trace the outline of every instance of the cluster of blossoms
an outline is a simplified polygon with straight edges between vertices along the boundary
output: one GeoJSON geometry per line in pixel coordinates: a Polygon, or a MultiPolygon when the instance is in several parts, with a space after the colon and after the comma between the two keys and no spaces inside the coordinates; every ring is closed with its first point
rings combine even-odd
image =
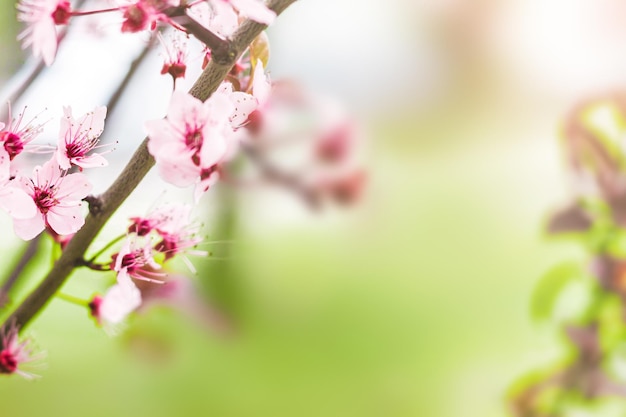
{"type": "Polygon", "coordinates": [[[260,0],[209,0],[189,3],[176,0],[147,0],[125,1],[115,7],[85,11],[74,9],[68,0],[21,0],[18,6],[18,20],[28,24],[20,35],[24,47],[32,47],[34,56],[42,58],[47,65],[51,65],[55,58],[58,46],[58,36],[56,27],[69,24],[73,17],[116,12],[121,14],[120,31],[132,33],[156,29],[158,23],[169,25],[186,33],[185,28],[177,22],[178,18],[187,14],[186,19],[191,19],[191,16],[201,17],[198,24],[215,31],[223,36],[228,36],[233,33],[238,24],[238,18],[248,18],[267,25],[274,21],[276,14],[260,0]]]}
{"type": "Polygon", "coordinates": [[[72,115],[71,108],[66,107],[60,125],[57,147],[52,152],[51,158],[41,166],[36,166],[31,175],[24,175],[18,167],[22,164],[21,156],[24,152],[33,151],[43,152],[41,148],[30,143],[42,132],[42,125],[32,121],[22,128],[23,112],[18,118],[0,126],[0,206],[14,218],[14,230],[17,236],[25,240],[30,240],[47,228],[54,236],[68,236],[78,231],[84,223],[82,200],[90,193],[92,186],[87,176],[81,172],[71,172],[74,167],[78,170],[106,166],[108,162],[99,154],[92,151],[98,147],[99,137],[103,131],[106,108],[100,107],[76,119],[72,115]]]}
{"type": "MultiPolygon", "coordinates": [[[[57,26],[66,25],[75,17],[119,12],[121,32],[155,31],[161,25],[175,29],[170,43],[158,32],[165,51],[161,74],[171,75],[175,86],[164,118],[145,122],[149,150],[162,180],[178,187],[194,187],[193,198],[195,204],[221,178],[229,185],[249,184],[251,180],[240,162],[249,163],[257,179],[289,188],[315,205],[327,197],[342,202],[351,202],[359,196],[365,176],[354,159],[357,131],[354,122],[335,106],[291,82],[273,82],[266,72],[270,45],[262,32],[237,61],[216,91],[204,102],[176,88],[176,79],[185,77],[190,54],[187,49],[191,34],[202,42],[202,69],[221,52],[245,17],[268,26],[277,15],[260,0],[127,0],[110,8],[95,10],[76,10],[68,0],[19,0],[18,19],[27,25],[20,35],[24,47],[32,46],[33,54],[50,66],[54,61],[58,46],[57,26]],[[291,159],[291,164],[274,164],[275,154],[294,147],[305,149],[304,158],[291,159]]],[[[27,150],[46,151],[30,143],[42,132],[42,125],[33,121],[22,126],[22,115],[0,126],[0,206],[13,217],[15,233],[26,241],[46,230],[63,249],[85,223],[83,202],[93,189],[84,170],[108,165],[103,155],[95,152],[108,110],[102,106],[76,119],[68,106],[61,119],[57,146],[47,162],[35,167],[31,176],[24,176],[19,169],[20,154],[27,150]]],[[[86,307],[98,324],[108,328],[124,321],[128,315],[157,299],[181,298],[189,305],[190,286],[184,278],[170,273],[169,262],[178,256],[195,272],[186,255],[207,255],[196,248],[202,241],[199,224],[191,219],[192,205],[170,204],[159,207],[145,217],[130,217],[130,227],[89,259],[77,259],[81,265],[116,277],[105,293],[83,300],[62,293],[58,296],[86,307]],[[122,244],[104,263],[98,259],[118,241],[122,244]]],[[[0,348],[0,373],[21,373],[19,365],[31,357],[27,344],[17,340],[18,329],[13,326],[5,329],[0,348]]]]}
{"type": "MultiPolygon", "coordinates": [[[[199,226],[191,220],[191,206],[179,204],[162,205],[145,217],[133,217],[120,250],[111,256],[111,262],[103,266],[90,262],[86,265],[98,269],[113,270],[116,274],[116,282],[104,296],[96,295],[88,304],[91,314],[99,324],[112,325],[119,323],[130,313],[140,306],[144,297],[134,281],[141,281],[160,285],[170,281],[168,274],[163,269],[164,264],[178,255],[192,254],[205,257],[206,252],[194,249],[203,240],[199,235],[199,226]]],[[[193,267],[188,261],[187,263],[194,272],[193,267]]]]}

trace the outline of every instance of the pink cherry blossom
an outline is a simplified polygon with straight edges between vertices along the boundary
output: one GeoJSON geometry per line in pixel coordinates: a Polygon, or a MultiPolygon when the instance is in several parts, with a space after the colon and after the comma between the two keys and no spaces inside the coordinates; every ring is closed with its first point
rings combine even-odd
{"type": "Polygon", "coordinates": [[[64,116],[61,120],[58,145],[56,154],[56,158],[61,169],[68,170],[72,164],[84,168],[107,166],[108,163],[102,155],[94,153],[86,155],[96,147],[100,136],[104,128],[104,121],[107,111],[106,107],[102,106],[82,116],[77,120],[73,118],[71,107],[64,107],[64,116]]]}
{"type": "Polygon", "coordinates": [[[137,287],[132,281],[127,271],[123,270],[117,274],[117,283],[111,287],[103,297],[99,296],[94,297],[89,304],[91,314],[96,320],[100,324],[110,325],[119,323],[123,321],[125,317],[141,305],[142,300],[141,293],[137,287]]]}
{"type": "Polygon", "coordinates": [[[229,119],[235,108],[227,95],[219,92],[215,93],[204,103],[188,94],[180,92],[174,92],[168,110],[167,119],[146,122],[146,127],[149,137],[148,149],[155,159],[161,177],[166,181],[177,186],[184,187],[191,185],[195,182],[199,182],[206,173],[215,171],[214,167],[226,157],[232,141],[235,140],[234,130],[230,124],[229,119]]]}
{"type": "Polygon", "coordinates": [[[28,379],[36,377],[34,374],[24,371],[22,367],[23,365],[39,358],[41,355],[34,355],[30,344],[30,340],[19,341],[18,329],[16,325],[11,325],[3,329],[0,333],[0,374],[17,374],[28,379]]]}
{"type": "Polygon", "coordinates": [[[157,21],[171,22],[168,16],[163,13],[166,8],[179,6],[179,2],[174,0],[140,0],[119,8],[123,13],[124,20],[121,27],[122,32],[137,32],[149,29],[155,29],[157,21]]]}
{"type": "Polygon", "coordinates": [[[66,0],[20,0],[17,6],[18,10],[18,20],[27,24],[26,28],[21,32],[17,39],[23,40],[23,49],[32,46],[34,56],[43,58],[46,65],[51,65],[54,60],[57,49],[57,35],[55,25],[67,24],[72,13],[70,2],[66,0]]]}
{"type": "Polygon", "coordinates": [[[165,255],[165,260],[170,259],[180,253],[185,252],[203,256],[207,253],[203,251],[189,251],[189,249],[194,247],[203,240],[198,234],[199,230],[199,224],[194,223],[191,219],[191,213],[192,207],[188,205],[176,204],[163,206],[156,210],[153,217],[162,219],[158,223],[156,229],[162,239],[155,245],[155,249],[165,255]]]}
{"type": "Polygon", "coordinates": [[[165,58],[161,73],[162,74],[169,74],[175,82],[177,78],[184,78],[185,76],[187,66],[185,62],[187,58],[187,45],[184,39],[180,36],[173,37],[170,43],[167,43],[159,33],[158,37],[165,50],[165,58]]]}
{"type": "MultiPolygon", "coordinates": [[[[152,232],[156,233],[160,239],[156,245],[154,245],[154,250],[163,254],[165,262],[177,255],[185,253],[200,256],[206,256],[208,252],[194,249],[193,248],[203,240],[198,234],[200,225],[191,220],[191,213],[192,207],[188,205],[178,204],[167,204],[159,207],[146,217],[135,217],[131,218],[133,223],[129,228],[129,232],[135,233],[139,236],[146,236],[152,232]]],[[[196,272],[194,266],[185,258],[182,259],[188,266],[192,272],[196,272]]]]}
{"type": "Polygon", "coordinates": [[[130,235],[125,241],[119,253],[113,255],[112,269],[118,273],[118,283],[121,275],[127,274],[133,278],[146,281],[160,283],[162,278],[167,274],[158,271],[161,267],[154,259],[152,252],[152,245],[149,240],[143,241],[130,235]]]}
{"type": "Polygon", "coordinates": [[[88,195],[92,187],[86,176],[80,173],[64,175],[55,160],[53,159],[40,166],[35,167],[32,179],[24,178],[20,179],[20,186],[32,199],[37,207],[38,211],[34,217],[29,219],[14,219],[14,232],[24,240],[32,239],[48,226],[55,232],[61,235],[76,233],[84,224],[81,204],[81,200],[88,195]]]}
{"type": "Polygon", "coordinates": [[[318,158],[323,161],[332,164],[340,164],[348,160],[354,150],[356,139],[356,123],[350,120],[345,120],[338,124],[330,127],[321,133],[317,139],[316,144],[315,151],[318,158]]]}
{"type": "Polygon", "coordinates": [[[18,155],[25,150],[26,146],[38,136],[43,131],[43,123],[39,124],[34,121],[38,118],[36,116],[22,127],[21,126],[25,112],[20,113],[16,119],[12,119],[11,112],[11,107],[9,104],[9,124],[7,125],[2,124],[0,128],[0,142],[8,154],[11,161],[18,155]]]}
{"type": "Polygon", "coordinates": [[[147,236],[152,230],[162,235],[166,235],[179,233],[181,229],[188,227],[190,223],[191,206],[178,203],[172,204],[165,204],[158,207],[151,212],[145,217],[131,217],[132,224],[129,228],[129,232],[134,233],[140,236],[147,236]]]}
{"type": "Polygon", "coordinates": [[[262,61],[258,60],[253,72],[252,84],[250,88],[252,94],[236,91],[232,91],[232,85],[225,83],[221,86],[221,91],[228,93],[235,106],[235,110],[231,116],[231,122],[234,128],[245,126],[250,130],[258,131],[268,104],[271,91],[271,83],[265,73],[262,61]]]}

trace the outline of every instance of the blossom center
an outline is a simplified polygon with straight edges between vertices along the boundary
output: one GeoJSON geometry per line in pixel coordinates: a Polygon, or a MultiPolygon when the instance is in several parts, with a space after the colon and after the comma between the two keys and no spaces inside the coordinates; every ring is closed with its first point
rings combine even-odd
{"type": "Polygon", "coordinates": [[[69,159],[76,158],[82,158],[94,147],[95,143],[95,139],[92,140],[86,139],[80,140],[66,144],[66,154],[69,159]]]}
{"type": "Polygon", "coordinates": [[[59,202],[54,196],[53,189],[54,186],[50,185],[48,189],[42,189],[37,187],[35,190],[35,194],[34,199],[35,203],[38,207],[42,214],[46,214],[52,207],[56,206],[59,202]]]}
{"type": "Polygon", "coordinates": [[[122,32],[138,32],[144,30],[148,26],[149,20],[149,14],[144,5],[140,1],[138,3],[130,6],[125,10],[123,16],[125,20],[122,25],[122,32]]]}
{"type": "Polygon", "coordinates": [[[11,161],[16,156],[24,150],[24,143],[19,135],[12,132],[0,132],[0,141],[4,142],[4,147],[9,155],[11,161]]]}
{"type": "Polygon", "coordinates": [[[203,137],[202,132],[198,127],[193,130],[188,130],[185,139],[185,143],[188,148],[194,152],[194,154],[191,159],[195,165],[200,165],[200,150],[202,146],[203,142],[203,137]]]}
{"type": "Polygon", "coordinates": [[[90,314],[95,318],[98,319],[100,318],[100,307],[102,303],[103,299],[99,296],[95,296],[91,302],[89,302],[88,306],[90,314]]]}
{"type": "Polygon", "coordinates": [[[149,234],[154,227],[153,223],[149,219],[135,218],[133,224],[129,227],[128,232],[135,233],[139,236],[145,236],[149,234]]]}
{"type": "Polygon", "coordinates": [[[178,253],[180,248],[176,239],[168,236],[164,236],[164,238],[155,246],[155,250],[164,254],[166,260],[170,259],[178,253]]]}
{"type": "Polygon", "coordinates": [[[17,359],[13,353],[9,349],[5,349],[0,352],[0,373],[8,374],[13,373],[17,370],[18,363],[17,359]]]}
{"type": "Polygon", "coordinates": [[[55,24],[59,25],[63,25],[68,23],[71,16],[72,15],[70,1],[62,1],[57,4],[56,10],[51,14],[55,24]]]}
{"type": "Polygon", "coordinates": [[[164,64],[162,69],[161,74],[170,74],[174,79],[181,78],[185,78],[186,68],[186,64],[183,62],[174,62],[169,64],[164,64]]]}

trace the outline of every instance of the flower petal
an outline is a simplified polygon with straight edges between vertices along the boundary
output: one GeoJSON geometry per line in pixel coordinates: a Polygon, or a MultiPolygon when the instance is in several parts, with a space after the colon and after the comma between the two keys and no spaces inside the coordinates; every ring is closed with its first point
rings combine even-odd
{"type": "Polygon", "coordinates": [[[42,231],[44,230],[45,226],[43,215],[41,213],[37,213],[33,218],[25,219],[14,219],[14,231],[17,236],[24,240],[30,240],[38,235],[42,231]]]}

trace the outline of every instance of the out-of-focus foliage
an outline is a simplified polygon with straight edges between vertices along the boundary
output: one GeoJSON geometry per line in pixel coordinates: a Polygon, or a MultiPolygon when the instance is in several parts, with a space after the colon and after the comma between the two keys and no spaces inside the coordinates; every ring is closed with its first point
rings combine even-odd
{"type": "Polygon", "coordinates": [[[593,410],[608,398],[621,399],[621,414],[626,410],[626,387],[621,363],[626,339],[626,286],[624,282],[626,267],[626,232],[624,228],[626,193],[626,170],[623,145],[626,111],[622,95],[614,94],[607,97],[600,97],[583,103],[574,109],[566,120],[563,135],[563,145],[571,169],[575,192],[572,203],[564,210],[558,212],[549,223],[548,232],[557,235],[574,231],[572,238],[588,251],[585,263],[569,263],[555,267],[539,281],[533,301],[532,312],[536,318],[550,318],[558,298],[573,299],[562,294],[573,280],[579,281],[581,294],[569,307],[569,313],[556,318],[557,330],[565,332],[566,353],[557,368],[542,373],[540,377],[527,378],[516,384],[510,400],[512,410],[515,416],[566,416],[574,408],[593,410]]]}
{"type": "Polygon", "coordinates": [[[10,74],[18,68],[23,59],[23,54],[19,47],[18,43],[15,41],[15,37],[18,32],[19,28],[16,16],[15,3],[10,0],[0,0],[0,8],[3,10],[0,14],[0,45],[0,51],[2,51],[2,58],[0,61],[0,82],[7,80],[10,74]]]}

